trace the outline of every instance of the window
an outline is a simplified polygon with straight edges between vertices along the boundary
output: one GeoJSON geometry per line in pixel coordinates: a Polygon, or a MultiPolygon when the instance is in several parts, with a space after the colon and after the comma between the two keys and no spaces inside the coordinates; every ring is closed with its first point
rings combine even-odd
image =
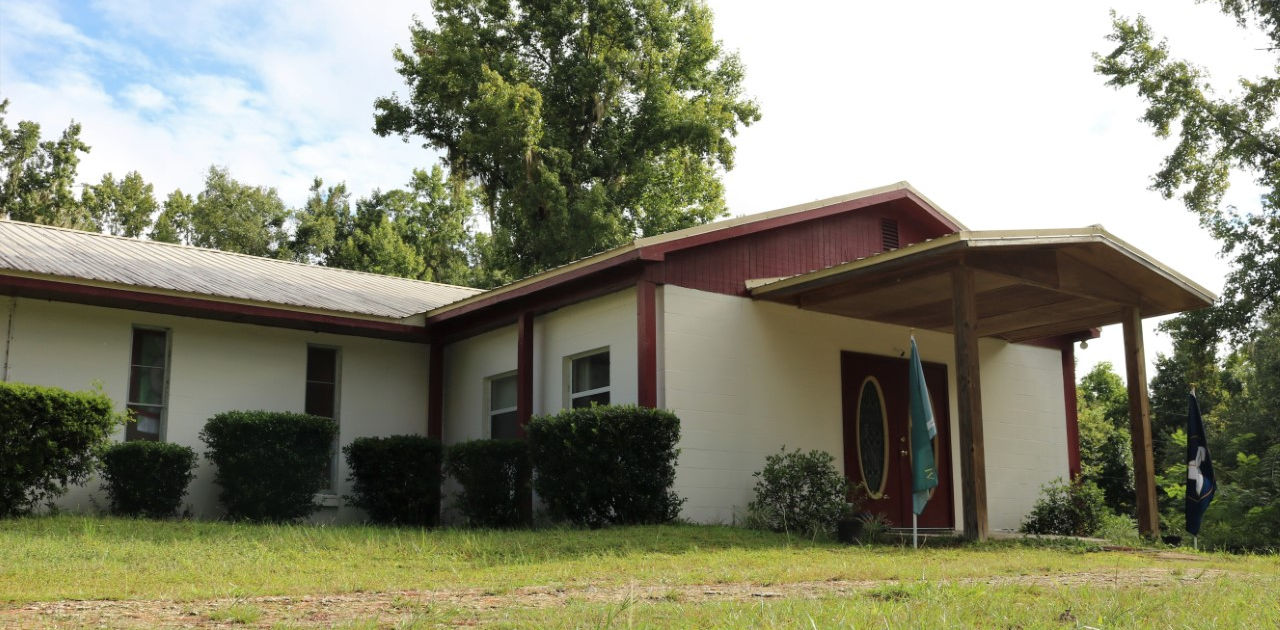
{"type": "Polygon", "coordinates": [[[159,329],[133,328],[129,389],[127,406],[137,421],[126,426],[126,441],[141,440],[159,441],[162,436],[166,407],[168,343],[168,331],[159,329]]]}
{"type": "Polygon", "coordinates": [[[610,352],[606,349],[570,358],[569,363],[570,382],[569,389],[569,406],[573,408],[588,407],[594,404],[607,405],[610,401],[610,352]]]}
{"type": "Polygon", "coordinates": [[[519,439],[520,435],[517,417],[517,378],[515,374],[508,374],[489,378],[488,413],[490,428],[490,438],[495,439],[519,439]]]}
{"type": "MultiPolygon", "coordinates": [[[[337,348],[317,346],[307,346],[307,364],[305,400],[305,414],[327,417],[338,420],[337,411],[339,353],[337,348]]],[[[336,435],[325,477],[325,487],[323,491],[330,492],[335,488],[336,460],[338,449],[338,439],[336,435]]]]}

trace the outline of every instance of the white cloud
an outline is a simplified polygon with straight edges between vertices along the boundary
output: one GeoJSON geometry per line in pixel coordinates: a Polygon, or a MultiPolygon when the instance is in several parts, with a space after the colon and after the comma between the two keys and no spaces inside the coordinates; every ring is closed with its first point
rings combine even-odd
{"type": "Polygon", "coordinates": [[[172,107],[172,103],[168,96],[150,84],[132,84],[122,90],[122,97],[139,110],[162,110],[172,107]]]}

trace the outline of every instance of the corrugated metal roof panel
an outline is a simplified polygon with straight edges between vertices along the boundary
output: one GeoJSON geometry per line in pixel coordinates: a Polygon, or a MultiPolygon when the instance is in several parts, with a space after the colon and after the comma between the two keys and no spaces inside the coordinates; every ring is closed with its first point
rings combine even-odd
{"type": "Polygon", "coordinates": [[[478,289],[303,264],[187,246],[132,239],[0,219],[0,270],[5,270],[271,304],[390,318],[410,317],[479,293],[478,289]]]}

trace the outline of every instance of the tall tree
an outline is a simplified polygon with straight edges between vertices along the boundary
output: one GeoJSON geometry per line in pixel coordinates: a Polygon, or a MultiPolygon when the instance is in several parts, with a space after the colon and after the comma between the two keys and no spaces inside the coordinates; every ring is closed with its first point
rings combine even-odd
{"type": "Polygon", "coordinates": [[[329,266],[455,284],[474,284],[478,279],[471,267],[472,235],[470,221],[473,211],[473,201],[467,188],[450,185],[439,166],[430,171],[414,170],[408,187],[385,192],[375,191],[369,198],[357,200],[354,214],[344,185],[324,189],[322,180],[316,179],[306,205],[298,211],[294,250],[308,260],[329,266]]]}
{"type": "Polygon", "coordinates": [[[483,241],[488,261],[513,277],[546,269],[634,239],[709,221],[725,212],[719,173],[733,166],[732,135],[759,118],[757,105],[742,95],[743,70],[737,55],[725,52],[713,36],[711,11],[699,0],[517,0],[511,3],[482,0],[443,0],[433,3],[434,29],[417,20],[411,27],[411,47],[393,53],[410,92],[404,99],[394,95],[375,101],[375,133],[422,138],[426,146],[442,150],[452,177],[479,183],[492,235],[483,241]]]}
{"type": "MultiPolygon", "coordinates": [[[[1096,55],[1096,71],[1108,78],[1108,84],[1118,88],[1135,87],[1148,106],[1143,118],[1160,138],[1176,135],[1178,142],[1154,177],[1152,187],[1168,198],[1180,195],[1184,203],[1222,243],[1222,253],[1234,260],[1224,291],[1223,303],[1215,315],[1240,340],[1280,305],[1280,123],[1275,106],[1280,95],[1280,75],[1238,80],[1235,91],[1219,96],[1207,71],[1190,62],[1172,57],[1166,40],[1157,39],[1149,23],[1141,16],[1132,19],[1113,16],[1113,30],[1109,38],[1118,45],[1109,55],[1096,55]],[[1234,171],[1248,173],[1266,192],[1257,208],[1222,208],[1222,201],[1234,171]]],[[[1280,3],[1273,0],[1215,0],[1215,4],[1243,28],[1259,29],[1275,44],[1270,49],[1280,69],[1280,3]]]]}
{"type": "Polygon", "coordinates": [[[194,239],[192,223],[192,216],[195,203],[191,196],[183,193],[180,189],[176,189],[165,200],[162,211],[156,218],[148,237],[155,241],[182,244],[191,244],[194,239]]]}
{"type": "Polygon", "coordinates": [[[0,215],[16,220],[75,228],[97,230],[96,223],[84,210],[74,195],[75,177],[81,153],[87,153],[91,148],[79,139],[80,124],[72,122],[57,140],[41,140],[40,124],[30,121],[20,121],[15,128],[9,128],[4,119],[9,100],[0,101],[0,215]]]}
{"type": "Polygon", "coordinates": [[[111,173],[104,174],[99,184],[85,186],[81,200],[85,211],[102,230],[112,235],[136,238],[145,233],[152,222],[152,215],[160,208],[154,197],[153,186],[145,182],[137,171],[131,171],[122,179],[116,180],[111,173]]]}
{"type": "MultiPolygon", "coordinates": [[[[185,222],[174,224],[174,233],[189,233],[187,244],[252,255],[286,259],[293,258],[289,228],[291,213],[273,188],[247,185],[233,179],[226,168],[210,167],[205,182],[205,187],[191,206],[185,222]]],[[[164,216],[165,221],[181,221],[184,217],[164,216]]]]}
{"type": "Polygon", "coordinates": [[[1081,472],[1084,479],[1093,482],[1103,490],[1108,507],[1119,514],[1131,514],[1134,509],[1134,492],[1130,438],[1128,430],[1128,402],[1127,389],[1109,361],[1099,363],[1081,379],[1077,392],[1077,399],[1081,460],[1081,472]]]}

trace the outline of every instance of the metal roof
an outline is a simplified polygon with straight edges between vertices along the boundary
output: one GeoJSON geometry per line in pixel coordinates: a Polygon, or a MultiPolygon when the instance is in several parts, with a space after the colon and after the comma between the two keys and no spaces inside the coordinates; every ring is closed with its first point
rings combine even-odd
{"type": "Polygon", "coordinates": [[[39,276],[147,290],[154,290],[305,309],[393,319],[405,319],[482,292],[478,289],[311,265],[194,247],[119,237],[0,219],[0,274],[39,276]]]}

